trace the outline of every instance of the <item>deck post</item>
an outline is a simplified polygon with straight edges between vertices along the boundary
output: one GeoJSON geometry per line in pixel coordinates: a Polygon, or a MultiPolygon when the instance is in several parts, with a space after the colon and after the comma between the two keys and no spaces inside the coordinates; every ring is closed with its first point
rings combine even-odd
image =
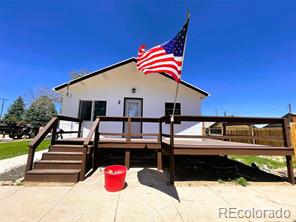
{"type": "Polygon", "coordinates": [[[163,120],[159,119],[159,135],[158,140],[160,143],[161,149],[159,150],[157,150],[157,168],[158,170],[162,170],[163,169],[162,162],[162,121],[163,120]]]}
{"type": "Polygon", "coordinates": [[[96,170],[97,168],[97,164],[96,164],[98,148],[99,140],[99,133],[98,131],[99,125],[98,125],[95,130],[94,140],[93,145],[93,155],[92,166],[93,170],[96,170]]]}
{"type": "Polygon", "coordinates": [[[163,121],[159,120],[159,133],[158,140],[161,144],[162,142],[162,122],[163,121]]]}
{"type": "Polygon", "coordinates": [[[129,170],[130,166],[130,150],[126,150],[125,153],[125,164],[126,168],[128,168],[129,170]]]}
{"type": "MultiPolygon", "coordinates": [[[[283,118],[282,125],[283,133],[284,143],[285,147],[291,147],[292,144],[291,143],[289,129],[289,123],[287,118],[285,118],[284,120],[283,118]]],[[[292,156],[290,155],[288,156],[286,156],[287,171],[288,175],[288,181],[292,184],[294,185],[295,183],[294,173],[293,171],[292,156]]]]}
{"type": "Polygon", "coordinates": [[[53,146],[56,142],[57,130],[58,125],[58,121],[57,120],[54,124],[53,128],[52,129],[51,146],[52,144],[53,146]]]}
{"type": "Polygon", "coordinates": [[[127,141],[131,141],[131,117],[128,117],[128,128],[127,137],[127,141]]]}
{"type": "Polygon", "coordinates": [[[174,151],[174,118],[175,117],[171,116],[170,121],[170,150],[171,148],[170,153],[170,182],[173,186],[174,185],[175,177],[175,168],[174,151]]]}
{"type": "Polygon", "coordinates": [[[78,137],[79,139],[82,135],[81,129],[82,125],[82,120],[79,121],[78,132],[78,137]]]}
{"type": "MultiPolygon", "coordinates": [[[[222,123],[222,136],[226,136],[227,132],[226,134],[226,124],[224,123],[222,123]]],[[[222,140],[225,141],[224,137],[222,140]]]]}
{"type": "Polygon", "coordinates": [[[81,171],[79,175],[79,180],[82,181],[85,179],[86,170],[87,158],[87,152],[88,146],[84,146],[83,152],[82,155],[82,167],[81,171]]]}
{"type": "Polygon", "coordinates": [[[161,150],[159,151],[158,149],[157,154],[157,168],[158,170],[162,170],[162,151],[161,150]]]}
{"type": "Polygon", "coordinates": [[[33,148],[29,146],[29,152],[27,160],[26,171],[26,172],[32,170],[33,166],[34,154],[35,152],[33,148]]]}

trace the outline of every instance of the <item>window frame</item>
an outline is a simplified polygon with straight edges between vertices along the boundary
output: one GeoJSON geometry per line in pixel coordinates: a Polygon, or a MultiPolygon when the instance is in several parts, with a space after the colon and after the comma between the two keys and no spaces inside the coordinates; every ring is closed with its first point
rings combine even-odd
{"type": "Polygon", "coordinates": [[[107,112],[107,100],[95,100],[93,101],[92,112],[92,120],[95,121],[97,115],[95,115],[95,108],[96,102],[104,102],[105,104],[105,114],[100,116],[106,116],[107,112]]]}
{"type": "Polygon", "coordinates": [[[91,121],[92,119],[93,102],[92,100],[91,100],[79,100],[78,116],[78,118],[82,120],[83,121],[91,121]],[[82,103],[84,102],[89,102],[91,103],[90,118],[91,119],[83,119],[82,116],[82,103]]]}
{"type": "MultiPolygon", "coordinates": [[[[172,102],[165,102],[165,116],[170,116],[172,115],[174,103],[172,102]],[[168,109],[167,106],[168,104],[172,105],[172,108],[168,109]],[[171,111],[169,112],[171,113],[167,115],[167,110],[171,111]]],[[[176,107],[175,112],[177,116],[178,115],[181,115],[181,109],[182,111],[181,107],[182,107],[180,102],[178,103],[176,103],[176,107]],[[178,109],[179,113],[177,111],[178,109]],[[179,108],[177,108],[178,107],[179,105],[179,108]]],[[[175,124],[181,124],[181,121],[175,121],[175,124]]],[[[167,121],[164,123],[169,124],[170,121],[167,121]]]]}

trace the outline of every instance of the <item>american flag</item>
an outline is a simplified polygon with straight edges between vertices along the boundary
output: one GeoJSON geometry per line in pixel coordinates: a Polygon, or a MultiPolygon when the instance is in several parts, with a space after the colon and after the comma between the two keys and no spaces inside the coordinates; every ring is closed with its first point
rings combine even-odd
{"type": "Polygon", "coordinates": [[[184,54],[185,44],[187,32],[189,22],[188,18],[181,31],[171,40],[164,43],[156,46],[146,51],[145,50],[145,45],[141,45],[138,52],[137,63],[137,69],[141,71],[145,74],[156,73],[156,72],[165,73],[170,76],[171,76],[178,82],[180,82],[181,76],[182,66],[184,54]]]}

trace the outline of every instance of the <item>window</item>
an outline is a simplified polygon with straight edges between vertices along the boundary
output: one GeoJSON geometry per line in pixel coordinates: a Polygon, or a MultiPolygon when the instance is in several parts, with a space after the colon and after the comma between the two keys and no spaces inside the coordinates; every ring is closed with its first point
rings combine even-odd
{"type": "Polygon", "coordinates": [[[106,116],[106,103],[108,102],[104,101],[95,101],[94,104],[93,119],[94,120],[95,120],[97,116],[106,116]]]}
{"type": "MultiPolygon", "coordinates": [[[[174,103],[165,103],[165,115],[169,116],[173,114],[173,111],[174,103]]],[[[181,105],[180,103],[176,103],[175,111],[175,115],[181,115],[181,105]]]]}
{"type": "Polygon", "coordinates": [[[92,106],[92,101],[80,101],[79,110],[79,118],[83,120],[89,121],[91,120],[92,106]]]}
{"type": "MultiPolygon", "coordinates": [[[[166,116],[170,116],[174,113],[173,112],[174,103],[165,103],[165,114],[166,116]]],[[[175,111],[175,115],[181,115],[181,105],[180,103],[176,103],[175,111]]],[[[175,123],[180,124],[180,121],[175,121],[175,123]]],[[[168,123],[170,122],[165,122],[168,123]]]]}

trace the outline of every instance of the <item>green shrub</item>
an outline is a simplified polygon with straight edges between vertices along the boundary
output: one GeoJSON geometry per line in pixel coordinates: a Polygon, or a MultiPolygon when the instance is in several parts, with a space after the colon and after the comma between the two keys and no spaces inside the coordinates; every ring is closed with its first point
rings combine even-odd
{"type": "Polygon", "coordinates": [[[244,187],[248,185],[248,184],[247,180],[243,177],[240,177],[235,179],[235,183],[239,185],[244,186],[244,187]]]}

